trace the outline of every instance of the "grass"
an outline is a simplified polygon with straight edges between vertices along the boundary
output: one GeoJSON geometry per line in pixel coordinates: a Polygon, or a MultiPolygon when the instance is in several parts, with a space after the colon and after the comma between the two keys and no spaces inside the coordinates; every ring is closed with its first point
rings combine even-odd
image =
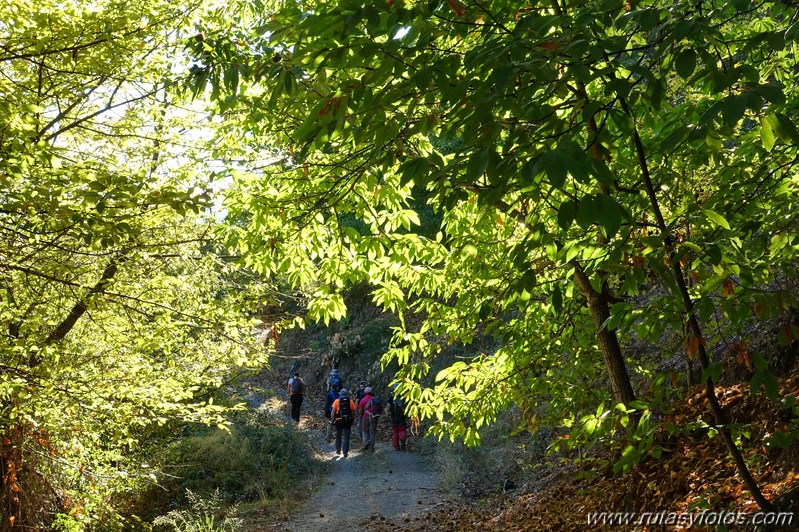
{"type": "Polygon", "coordinates": [[[164,466],[159,486],[150,488],[136,506],[141,509],[142,521],[172,526],[160,530],[195,530],[190,526],[211,526],[208,530],[231,530],[229,525],[221,529],[224,517],[235,506],[239,515],[266,510],[278,517],[288,515],[296,506],[300,493],[311,491],[318,477],[325,470],[313,459],[313,450],[303,436],[294,427],[281,424],[261,409],[232,414],[230,431],[217,428],[190,426],[183,427],[181,436],[163,447],[156,458],[164,466]],[[214,512],[197,510],[198,501],[212,501],[214,506],[214,512]]]}
{"type": "Polygon", "coordinates": [[[547,443],[545,434],[532,434],[528,432],[512,435],[512,413],[508,413],[495,425],[487,429],[482,435],[482,444],[478,447],[470,448],[458,442],[452,444],[443,439],[435,448],[435,458],[439,474],[439,487],[442,491],[472,499],[482,497],[501,492],[506,480],[511,480],[515,485],[520,485],[529,477],[534,474],[530,465],[544,459],[547,443]]]}

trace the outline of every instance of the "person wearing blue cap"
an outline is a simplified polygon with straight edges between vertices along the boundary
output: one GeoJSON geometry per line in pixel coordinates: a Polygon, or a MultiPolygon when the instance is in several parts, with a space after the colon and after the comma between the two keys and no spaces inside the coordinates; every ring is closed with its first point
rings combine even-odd
{"type": "Polygon", "coordinates": [[[355,403],[350,397],[349,391],[343,387],[339,393],[339,398],[333,402],[331,410],[331,418],[334,423],[336,432],[335,445],[337,455],[343,454],[345,458],[349,455],[351,429],[354,419],[354,414],[356,407],[355,403]]]}
{"type": "Polygon", "coordinates": [[[330,369],[330,374],[327,381],[327,391],[330,392],[331,390],[338,394],[343,387],[342,379],[338,372],[336,368],[330,369]]]}

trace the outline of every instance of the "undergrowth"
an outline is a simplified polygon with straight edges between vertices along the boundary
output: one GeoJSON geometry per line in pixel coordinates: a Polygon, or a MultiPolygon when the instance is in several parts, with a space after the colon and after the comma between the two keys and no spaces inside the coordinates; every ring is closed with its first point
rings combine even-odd
{"type": "Polygon", "coordinates": [[[278,515],[286,515],[294,509],[299,492],[311,490],[315,480],[324,470],[313,458],[313,450],[303,436],[292,426],[287,426],[276,420],[263,410],[250,410],[231,414],[229,430],[213,427],[183,426],[171,441],[165,442],[154,458],[159,463],[164,464],[158,485],[150,488],[137,502],[131,513],[138,513],[139,527],[151,527],[145,523],[160,523],[156,530],[194,530],[193,525],[199,530],[228,530],[233,522],[230,518],[231,509],[235,507],[237,515],[266,510],[278,515]],[[213,506],[213,511],[198,510],[200,502],[207,507],[213,506]],[[223,522],[229,523],[221,528],[223,522]]]}
{"type": "Polygon", "coordinates": [[[435,458],[439,475],[439,487],[442,491],[473,499],[511,491],[533,478],[535,466],[545,460],[546,450],[552,440],[552,435],[544,429],[535,433],[527,431],[514,432],[515,414],[512,410],[501,416],[499,421],[482,433],[481,445],[477,447],[469,447],[460,442],[451,443],[446,440],[439,441],[435,448],[435,458]]]}

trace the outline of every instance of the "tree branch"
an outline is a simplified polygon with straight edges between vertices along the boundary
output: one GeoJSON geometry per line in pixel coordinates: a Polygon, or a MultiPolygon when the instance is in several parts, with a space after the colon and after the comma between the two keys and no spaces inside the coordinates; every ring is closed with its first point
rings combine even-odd
{"type": "Polygon", "coordinates": [[[66,336],[80,318],[87,311],[90,298],[94,295],[99,293],[103,293],[105,289],[110,283],[111,279],[115,276],[118,270],[118,263],[120,259],[114,258],[109,263],[97,283],[89,290],[87,294],[76,303],[68,315],[48,336],[45,341],[45,346],[61,340],[66,336]]]}

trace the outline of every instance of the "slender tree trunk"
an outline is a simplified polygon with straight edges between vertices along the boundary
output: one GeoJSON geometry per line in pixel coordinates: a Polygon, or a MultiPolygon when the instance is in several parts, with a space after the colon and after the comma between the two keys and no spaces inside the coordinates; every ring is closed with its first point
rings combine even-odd
{"type": "MultiPolygon", "coordinates": [[[[684,355],[686,366],[686,384],[689,389],[696,384],[693,368],[694,364],[693,361],[693,357],[689,352],[687,346],[687,342],[684,342],[684,355]]],[[[683,322],[682,327],[683,339],[687,340],[690,333],[690,330],[687,322],[683,322]]]]}
{"type": "MultiPolygon", "coordinates": [[[[598,341],[611,385],[611,389],[615,400],[627,406],[636,399],[626,367],[616,332],[603,327],[610,314],[610,293],[606,283],[602,283],[602,292],[597,292],[592,286],[588,277],[578,262],[572,261],[571,265],[575,268],[575,279],[579,288],[586,299],[586,303],[593,320],[598,341]]],[[[500,211],[524,223],[526,219],[525,215],[500,199],[493,204],[500,211]]]]}
{"type": "MultiPolygon", "coordinates": [[[[575,278],[585,298],[593,320],[598,340],[610,381],[613,394],[616,401],[628,406],[635,400],[635,396],[618,339],[616,332],[608,329],[605,325],[610,316],[610,306],[611,302],[610,291],[605,280],[601,286],[601,292],[596,291],[585,273],[577,262],[572,262],[575,269],[575,278]]],[[[589,140],[586,150],[590,152],[595,159],[600,159],[600,154],[596,142],[598,135],[599,127],[593,115],[586,120],[586,128],[589,134],[589,140]]],[[[578,82],[576,94],[583,107],[587,105],[589,100],[584,82],[578,82]]],[[[597,238],[599,246],[608,246],[608,239],[602,232],[598,230],[597,238]]],[[[599,188],[602,193],[609,194],[606,186],[600,183],[599,188]]]]}
{"type": "MultiPolygon", "coordinates": [[[[633,128],[633,141],[647,194],[667,251],[673,276],[686,313],[689,331],[697,340],[698,347],[697,354],[703,371],[709,367],[710,361],[704,343],[702,330],[694,311],[694,303],[690,295],[680,263],[677,256],[674,240],[669,233],[659,206],[659,201],[648,168],[645,150],[637,129],[633,128]]],[[[776,509],[764,496],[748,468],[739,449],[732,438],[726,417],[715,393],[715,387],[711,377],[705,379],[705,395],[716,423],[717,428],[723,439],[744,483],[761,509],[766,512],[771,512],[776,509]]],[[[619,101],[629,117],[634,118],[624,99],[619,101]]]]}
{"type": "Polygon", "coordinates": [[[612,392],[615,400],[627,406],[635,400],[635,396],[616,333],[604,326],[610,315],[610,299],[607,286],[603,283],[602,292],[597,292],[592,286],[587,276],[578,263],[572,263],[575,267],[575,278],[580,289],[586,299],[589,310],[593,320],[604,363],[606,367],[610,381],[612,392]]]}

